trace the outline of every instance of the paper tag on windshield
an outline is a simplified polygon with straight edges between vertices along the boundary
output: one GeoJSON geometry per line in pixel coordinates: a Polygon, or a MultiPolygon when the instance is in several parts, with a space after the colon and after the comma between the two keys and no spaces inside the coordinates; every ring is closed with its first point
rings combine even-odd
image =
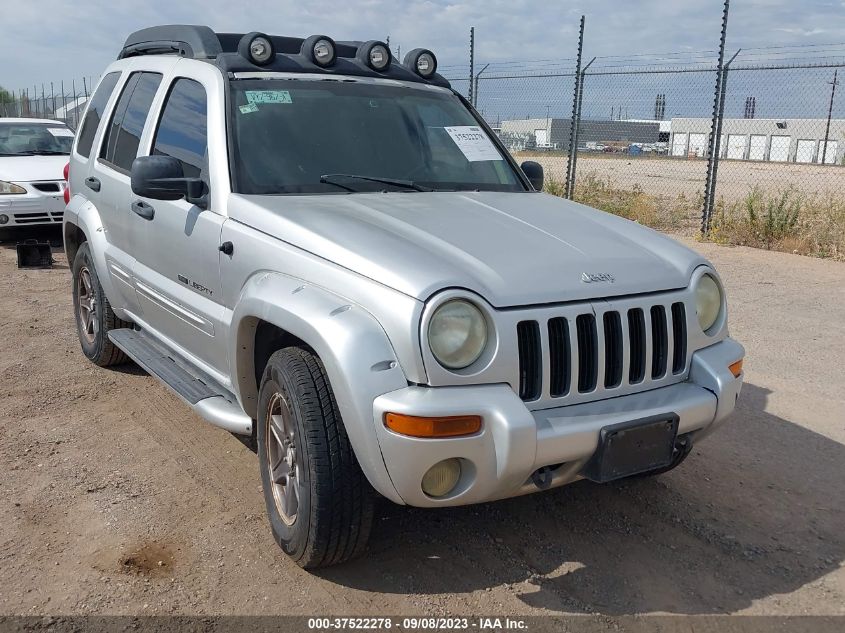
{"type": "Polygon", "coordinates": [[[48,128],[48,132],[55,137],[73,137],[74,133],[70,129],[64,128],[48,128]]]}
{"type": "Polygon", "coordinates": [[[245,92],[247,100],[250,104],[257,104],[280,103],[289,104],[293,102],[288,91],[280,90],[266,90],[264,91],[247,91],[245,92]]]}
{"type": "Polygon", "coordinates": [[[502,160],[502,157],[492,142],[481,128],[474,126],[458,126],[444,128],[469,162],[497,160],[502,160]]]}
{"type": "Polygon", "coordinates": [[[254,103],[249,103],[251,104],[243,105],[239,106],[239,109],[242,114],[246,114],[256,112],[258,111],[258,106],[254,103]]]}

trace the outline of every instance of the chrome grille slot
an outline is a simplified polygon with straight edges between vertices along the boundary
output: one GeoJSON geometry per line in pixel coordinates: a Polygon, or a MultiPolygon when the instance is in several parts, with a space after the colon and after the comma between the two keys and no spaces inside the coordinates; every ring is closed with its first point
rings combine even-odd
{"type": "Polygon", "coordinates": [[[569,394],[571,375],[571,353],[569,327],[566,318],[558,317],[548,320],[549,353],[550,359],[550,397],[561,397],[569,394]]]}
{"type": "Polygon", "coordinates": [[[676,302],[671,306],[673,339],[674,346],[672,368],[673,374],[678,374],[684,371],[686,366],[687,344],[687,337],[686,316],[685,305],[681,302],[676,302]]]}
{"type": "Polygon", "coordinates": [[[519,394],[521,399],[527,401],[535,400],[540,397],[542,385],[542,355],[539,325],[537,321],[522,321],[517,326],[520,373],[520,379],[519,394]]]}
{"type": "Polygon", "coordinates": [[[623,364],[623,339],[621,319],[618,312],[614,311],[612,312],[606,312],[603,317],[604,327],[605,351],[605,373],[604,384],[605,388],[613,388],[619,386],[622,380],[623,364]]]}
{"type": "Polygon", "coordinates": [[[656,379],[664,375],[666,372],[668,353],[668,339],[666,323],[666,311],[663,305],[656,305],[651,307],[652,344],[653,348],[651,374],[652,379],[656,379]]]}
{"type": "Polygon", "coordinates": [[[591,314],[581,314],[576,319],[578,347],[578,365],[579,369],[578,384],[578,392],[583,393],[590,392],[596,389],[598,373],[598,345],[595,316],[591,314]]]}
{"type": "Polygon", "coordinates": [[[630,357],[629,380],[629,384],[636,384],[641,382],[645,379],[646,357],[646,338],[645,321],[642,308],[635,308],[628,311],[627,315],[628,319],[630,343],[630,357]]]}

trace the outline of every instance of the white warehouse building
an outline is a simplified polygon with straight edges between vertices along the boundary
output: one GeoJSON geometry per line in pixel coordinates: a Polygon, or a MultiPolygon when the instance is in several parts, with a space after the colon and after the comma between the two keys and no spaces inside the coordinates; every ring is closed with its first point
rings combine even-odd
{"type": "MultiPolygon", "coordinates": [[[[725,119],[723,123],[720,150],[721,157],[730,159],[780,162],[821,163],[824,155],[824,164],[845,165],[845,120],[837,119],[831,120],[826,152],[824,143],[827,119],[725,119]]],[[[671,156],[706,157],[711,124],[711,118],[673,118],[671,124],[670,151],[671,156]]]]}

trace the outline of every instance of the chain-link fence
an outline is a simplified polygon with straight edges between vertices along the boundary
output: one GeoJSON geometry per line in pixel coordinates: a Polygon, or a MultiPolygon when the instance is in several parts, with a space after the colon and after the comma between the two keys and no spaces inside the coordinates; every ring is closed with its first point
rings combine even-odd
{"type": "Polygon", "coordinates": [[[77,80],[39,85],[11,91],[0,89],[0,117],[31,118],[39,118],[63,121],[73,129],[77,129],[80,120],[95,82],[95,77],[85,77],[77,80]]]}
{"type": "Polygon", "coordinates": [[[741,52],[723,64],[722,98],[716,82],[720,72],[714,53],[592,58],[578,74],[574,61],[507,62],[484,65],[471,83],[467,67],[449,67],[446,72],[456,90],[467,96],[472,82],[474,104],[518,161],[533,160],[545,166],[546,190],[663,229],[692,233],[701,228],[718,239],[808,252],[842,257],[845,234],[845,98],[840,85],[845,79],[845,45],[830,45],[820,50],[783,47],[741,52]],[[714,184],[708,188],[708,172],[714,184]]]}

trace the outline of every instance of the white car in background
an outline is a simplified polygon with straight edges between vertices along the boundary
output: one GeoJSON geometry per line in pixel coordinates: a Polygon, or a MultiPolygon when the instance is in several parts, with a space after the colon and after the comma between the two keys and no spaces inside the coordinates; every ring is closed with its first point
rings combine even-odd
{"type": "Polygon", "coordinates": [[[64,196],[67,187],[64,173],[75,133],[63,122],[46,119],[18,118],[0,118],[0,239],[12,239],[16,229],[40,225],[61,224],[66,202],[64,196]]]}

